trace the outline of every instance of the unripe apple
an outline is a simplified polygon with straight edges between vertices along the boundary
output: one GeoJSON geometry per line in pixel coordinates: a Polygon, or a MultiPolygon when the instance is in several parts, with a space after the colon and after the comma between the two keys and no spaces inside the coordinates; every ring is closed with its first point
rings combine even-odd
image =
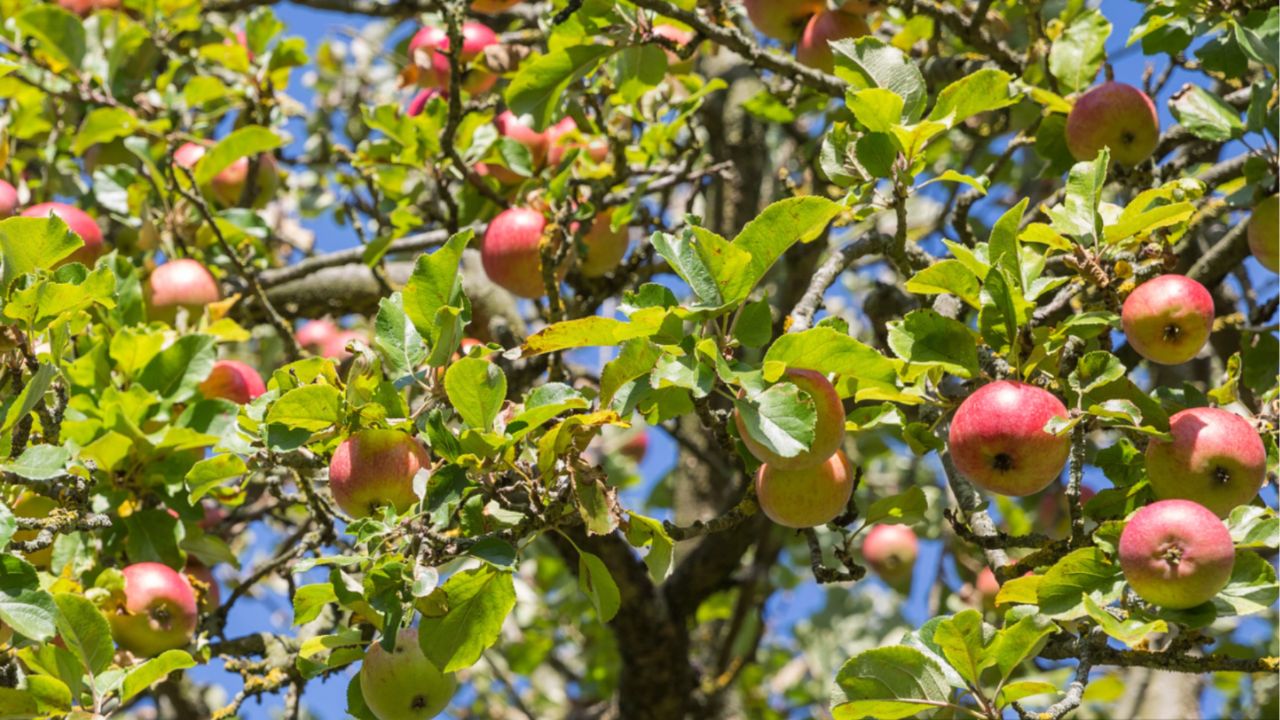
{"type": "MultiPolygon", "coordinates": [[[[655,24],[651,32],[656,36],[666,38],[678,46],[683,47],[693,41],[696,36],[693,31],[680,28],[670,24],[655,24]]],[[[664,48],[668,61],[668,69],[672,72],[688,72],[692,67],[694,58],[683,59],[674,51],[664,48]]]]}
{"type": "MultiPolygon", "coordinates": [[[[450,45],[447,33],[443,28],[425,26],[410,40],[409,49],[410,57],[419,67],[419,85],[449,88],[450,65],[447,53],[450,45]],[[426,53],[428,64],[424,66],[419,57],[419,53],[426,53]]],[[[498,38],[492,30],[481,23],[465,22],[461,29],[463,46],[459,56],[459,63],[463,66],[468,65],[482,53],[487,46],[498,44],[498,38]]],[[[497,76],[481,68],[467,68],[460,83],[462,89],[473,94],[485,92],[497,82],[497,76]]]]}
{"type": "Polygon", "coordinates": [[[210,568],[193,558],[189,558],[184,571],[187,576],[188,584],[192,586],[198,598],[198,608],[200,612],[207,614],[216,611],[220,604],[220,590],[217,582],[210,568]]]}
{"type": "Polygon", "coordinates": [[[520,2],[520,0],[472,0],[470,6],[472,11],[483,14],[498,14],[508,10],[520,2]]]}
{"type": "Polygon", "coordinates": [[[801,63],[828,73],[834,71],[834,57],[829,43],[838,40],[861,37],[869,34],[870,28],[862,16],[841,11],[823,11],[813,16],[806,25],[796,50],[796,57],[801,63]]]}
{"type": "Polygon", "coordinates": [[[765,463],[758,470],[755,485],[760,508],[774,523],[791,528],[805,528],[825,524],[839,515],[846,507],[853,490],[853,468],[843,452],[838,449],[824,461],[816,465],[796,470],[781,469],[765,463]]]}
{"type": "Polygon", "coordinates": [[[7,218],[13,216],[17,209],[19,202],[17,190],[9,183],[0,179],[0,219],[7,218]]]}
{"type": "Polygon", "coordinates": [[[535,298],[543,296],[545,291],[542,275],[539,245],[547,222],[540,211],[528,208],[513,207],[500,213],[490,221],[483,238],[481,248],[482,265],[488,278],[493,282],[520,297],[535,298]]]}
{"type": "Polygon", "coordinates": [[[1155,107],[1150,98],[1135,86],[1117,82],[1107,82],[1093,88],[1077,99],[1068,116],[1065,132],[1068,148],[1077,161],[1093,161],[1104,146],[1110,148],[1110,157],[1121,165],[1132,166],[1141,163],[1153,154],[1159,138],[1159,121],[1155,107]]]}
{"type": "Polygon", "coordinates": [[[1231,412],[1217,408],[1199,407],[1182,410],[1170,418],[1170,441],[1151,438],[1146,451],[1146,467],[1151,488],[1158,499],[1183,499],[1199,503],[1221,517],[1226,517],[1234,507],[1248,503],[1257,495],[1266,478],[1266,451],[1261,437],[1249,421],[1231,412]]]}
{"type": "Polygon", "coordinates": [[[826,0],[742,0],[749,18],[756,29],[763,34],[788,44],[795,41],[801,35],[801,30],[809,16],[826,10],[826,0]]]}
{"type": "Polygon", "coordinates": [[[106,252],[102,230],[91,216],[76,207],[61,202],[47,202],[28,207],[20,214],[24,217],[37,217],[46,218],[56,214],[71,231],[80,237],[84,245],[61,262],[65,263],[79,262],[91,268],[98,258],[106,252]]]}
{"type": "MultiPolygon", "coordinates": [[[[238,207],[242,205],[242,198],[249,175],[251,164],[249,157],[242,157],[237,159],[212,178],[207,189],[222,207],[238,207]]],[[[253,207],[260,207],[266,204],[275,194],[279,182],[277,163],[271,153],[261,153],[258,158],[255,194],[250,204],[253,207]]],[[[195,143],[186,143],[174,151],[174,161],[180,165],[192,170],[207,151],[206,146],[195,143]]]]}
{"type": "Polygon", "coordinates": [[[158,316],[164,319],[171,319],[177,307],[186,308],[189,313],[199,314],[207,305],[221,301],[221,292],[217,281],[203,264],[191,258],[177,258],[160,265],[150,275],[145,292],[148,302],[158,316]]]}
{"type": "Polygon", "coordinates": [[[1179,499],[1158,501],[1140,509],[1128,520],[1121,534],[1118,549],[1120,564],[1127,582],[1141,598],[1154,605],[1174,609],[1192,608],[1212,599],[1229,581],[1235,561],[1235,551],[1229,530],[1213,512],[1198,503],[1179,499]]]}
{"type": "Polygon", "coordinates": [[[548,138],[546,132],[538,132],[533,128],[531,120],[528,116],[517,116],[508,109],[495,116],[494,123],[500,134],[522,144],[529,150],[534,168],[539,167],[546,161],[548,138]]]}
{"type": "Polygon", "coordinates": [[[609,155],[609,149],[608,142],[603,138],[584,139],[578,131],[576,123],[571,117],[567,117],[546,130],[547,154],[547,163],[553,167],[559,165],[567,152],[572,149],[582,149],[597,163],[605,162],[609,155]]]}
{"type": "Polygon", "coordinates": [[[356,432],[340,444],[334,453],[329,466],[329,483],[334,500],[343,511],[354,517],[362,517],[371,513],[381,506],[390,505],[398,512],[405,512],[419,501],[413,489],[413,480],[418,471],[429,465],[429,455],[416,439],[400,431],[380,429],[369,429],[356,432]]]}
{"type": "Polygon", "coordinates": [[[1274,273],[1280,271],[1280,195],[1271,195],[1260,202],[1253,210],[1247,230],[1248,241],[1251,252],[1260,264],[1274,273]]]}
{"type": "Polygon", "coordinates": [[[617,268],[625,255],[629,245],[629,228],[624,225],[615,231],[611,227],[612,211],[606,211],[596,217],[587,233],[583,236],[582,241],[586,252],[579,264],[579,269],[584,277],[601,277],[617,268]]]}
{"type": "Polygon", "coordinates": [[[909,590],[918,550],[918,542],[916,534],[909,526],[898,524],[875,524],[863,539],[862,554],[868,566],[888,585],[903,592],[909,590]]]}
{"type": "Polygon", "coordinates": [[[958,471],[975,484],[988,491],[1011,496],[1026,496],[1041,491],[1056,480],[1064,467],[1069,453],[1069,437],[1051,435],[1043,429],[1052,417],[1068,417],[1067,409],[1058,398],[1041,388],[1015,381],[997,381],[981,387],[962,402],[951,421],[948,444],[951,456],[958,471]]]}
{"type": "Polygon", "coordinates": [[[113,637],[121,647],[139,656],[150,657],[167,650],[185,647],[190,643],[197,624],[197,600],[191,585],[182,575],[165,565],[153,562],[143,562],[130,565],[123,569],[125,583],[123,605],[108,615],[113,637]]]}
{"type": "Polygon", "coordinates": [[[367,708],[380,720],[426,720],[436,716],[446,708],[457,688],[456,678],[452,673],[444,674],[421,652],[416,629],[402,629],[397,634],[395,648],[392,652],[385,651],[379,642],[372,644],[365,655],[359,675],[360,689],[367,708]]]}
{"type": "Polygon", "coordinates": [[[809,369],[788,368],[780,381],[789,382],[808,396],[815,406],[816,416],[814,435],[810,448],[790,457],[780,456],[751,437],[740,413],[735,412],[735,421],[739,435],[747,449],[759,460],[770,465],[776,470],[797,470],[813,466],[826,461],[840,448],[845,436],[845,415],[843,405],[834,387],[822,373],[809,369]]]}
{"type": "Polygon", "coordinates": [[[199,384],[198,389],[205,398],[222,398],[238,404],[248,404],[266,391],[265,383],[260,375],[254,368],[243,362],[232,360],[220,360],[215,362],[207,378],[199,384]]]}
{"type": "MultiPolygon", "coordinates": [[[[18,518],[41,519],[47,518],[52,511],[59,506],[53,498],[34,493],[27,493],[16,502],[12,509],[13,515],[18,518]]],[[[25,554],[25,558],[35,567],[43,569],[49,568],[53,547],[50,545],[39,550],[25,554]]],[[[15,531],[12,537],[12,542],[28,542],[35,539],[39,533],[37,529],[15,531]]]]}
{"type": "Polygon", "coordinates": [[[1131,292],[1124,302],[1121,315],[1123,331],[1129,344],[1143,357],[1158,364],[1175,365],[1189,361],[1197,355],[1209,339],[1214,319],[1214,301],[1208,290],[1198,282],[1185,276],[1170,274],[1156,277],[1140,285],[1131,292]]]}

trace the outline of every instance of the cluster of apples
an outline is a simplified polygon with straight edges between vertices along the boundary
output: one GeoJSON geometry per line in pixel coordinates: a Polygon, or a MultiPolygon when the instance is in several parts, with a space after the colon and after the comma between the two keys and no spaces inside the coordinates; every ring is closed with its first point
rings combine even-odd
{"type": "Polygon", "coordinates": [[[829,8],[826,0],[793,0],[786,2],[775,0],[742,0],[752,24],[758,31],[789,46],[795,44],[795,57],[803,64],[830,73],[834,67],[834,59],[829,43],[833,41],[864,36],[871,32],[864,15],[877,9],[882,4],[873,0],[847,0],[834,9],[829,8]]]}

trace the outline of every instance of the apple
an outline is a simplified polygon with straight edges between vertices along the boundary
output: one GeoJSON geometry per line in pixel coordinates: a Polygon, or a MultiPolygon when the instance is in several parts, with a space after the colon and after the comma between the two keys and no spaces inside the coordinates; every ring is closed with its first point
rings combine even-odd
{"type": "Polygon", "coordinates": [[[198,609],[205,614],[214,612],[220,606],[220,590],[217,582],[212,573],[211,569],[197,560],[189,557],[184,573],[188,576],[187,580],[198,596],[198,609]]]}
{"type": "Polygon", "coordinates": [[[1002,380],[984,385],[965,399],[955,413],[950,425],[948,447],[956,468],[973,483],[988,491],[1011,496],[1027,496],[1043,490],[1058,478],[1068,458],[1070,441],[1068,436],[1055,436],[1043,430],[1052,417],[1067,418],[1067,410],[1059,399],[1043,389],[1021,382],[1002,380]]]}
{"type": "Polygon", "coordinates": [[[638,464],[642,462],[647,453],[649,442],[647,432],[641,429],[633,434],[619,447],[619,452],[624,456],[629,458],[634,462],[638,464]]]}
{"type": "Polygon", "coordinates": [[[1166,365],[1176,365],[1189,361],[1197,355],[1209,339],[1214,319],[1214,301],[1207,289],[1197,281],[1182,275],[1167,274],[1151,279],[1135,288],[1123,302],[1121,317],[1123,330],[1127,340],[1134,350],[1149,361],[1166,365]]]}
{"type": "Polygon", "coordinates": [[[1212,599],[1229,581],[1234,566],[1235,552],[1229,529],[1212,511],[1197,503],[1181,499],[1159,500],[1140,509],[1128,520],[1122,532],[1118,547],[1119,561],[1126,580],[1137,594],[1151,604],[1172,609],[1193,608],[1212,599]]]}
{"type": "MultiPolygon", "coordinates": [[[[13,515],[19,518],[46,519],[54,509],[58,507],[58,502],[49,497],[34,493],[27,493],[17,500],[12,509],[13,515]]],[[[45,569],[49,568],[53,549],[52,544],[44,548],[25,554],[25,558],[35,567],[45,569]]],[[[12,542],[28,542],[35,539],[39,533],[37,529],[19,530],[12,535],[12,542]]]]}
{"type": "Polygon", "coordinates": [[[494,123],[500,134],[518,142],[523,145],[529,150],[534,167],[539,167],[545,162],[547,151],[548,138],[546,133],[535,130],[532,125],[532,118],[526,115],[517,116],[508,109],[495,116],[494,123]]]}
{"type": "Polygon", "coordinates": [[[1159,121],[1155,107],[1150,98],[1135,86],[1117,82],[1107,82],[1093,88],[1077,99],[1068,116],[1065,132],[1069,151],[1077,161],[1093,161],[1104,147],[1110,148],[1110,157],[1121,165],[1132,166],[1143,162],[1153,154],[1159,138],[1159,121]]]}
{"type": "Polygon", "coordinates": [[[579,132],[575,121],[571,117],[567,117],[546,130],[547,156],[547,163],[552,166],[558,166],[567,152],[572,149],[583,149],[597,163],[605,162],[609,155],[608,141],[603,138],[592,138],[586,141],[579,132]]]}
{"type": "Polygon", "coordinates": [[[541,265],[540,244],[547,223],[540,211],[528,208],[513,207],[500,213],[491,220],[482,239],[481,250],[482,265],[488,278],[493,282],[519,297],[538,298],[545,294],[541,265]]]}
{"type": "Polygon", "coordinates": [[[1171,441],[1151,438],[1146,451],[1146,466],[1150,485],[1157,498],[1189,500],[1200,504],[1224,518],[1236,507],[1250,502],[1258,493],[1266,479],[1267,463],[1266,451],[1262,439],[1252,424],[1241,416],[1219,408],[1199,407],[1180,411],[1170,418],[1171,441]]]}
{"type": "Polygon", "coordinates": [[[579,264],[579,271],[586,277],[601,277],[617,268],[626,254],[629,244],[629,228],[625,225],[615,231],[611,227],[612,211],[606,211],[596,217],[587,233],[582,238],[582,244],[586,248],[579,264]]]}
{"type": "Polygon", "coordinates": [[[232,360],[220,360],[215,362],[207,378],[199,384],[198,389],[205,398],[222,398],[238,404],[247,404],[266,391],[265,383],[260,375],[254,368],[243,362],[232,360]]]}
{"type": "Polygon", "coordinates": [[[13,216],[17,210],[19,202],[17,191],[14,186],[5,181],[0,180],[0,219],[7,218],[13,216]]]}
{"type": "Polygon", "coordinates": [[[186,308],[189,313],[197,316],[207,305],[221,301],[221,292],[217,281],[203,264],[193,259],[180,258],[171,260],[156,267],[150,275],[145,293],[150,305],[162,319],[171,319],[177,307],[186,308]]]}
{"type": "Polygon", "coordinates": [[[834,71],[834,58],[829,43],[836,40],[861,37],[870,33],[870,28],[862,16],[841,11],[823,11],[813,16],[806,25],[796,50],[796,58],[803,64],[828,73],[834,71]]]}
{"type": "MultiPolygon", "coordinates": [[[[240,207],[251,164],[249,157],[242,157],[237,159],[221,171],[211,180],[207,189],[217,203],[224,207],[240,207]]],[[[258,156],[257,177],[255,188],[255,195],[251,203],[251,207],[261,207],[267,203],[275,193],[279,181],[277,164],[271,153],[262,153],[258,156]]],[[[179,147],[174,153],[174,161],[181,166],[193,170],[208,148],[203,145],[189,142],[179,147]]]]}
{"type": "Polygon", "coordinates": [[[520,0],[472,0],[470,7],[472,11],[483,14],[498,14],[508,10],[520,2],[520,0]]]}
{"type": "Polygon", "coordinates": [[[331,491],[335,501],[342,510],[354,517],[364,517],[384,505],[391,505],[399,512],[404,512],[419,502],[413,488],[413,479],[419,470],[428,466],[430,461],[427,452],[415,438],[401,431],[380,429],[366,429],[354,433],[337,447],[329,465],[329,479],[331,491]]]}
{"type": "MultiPolygon", "coordinates": [[[[450,65],[447,53],[449,49],[449,40],[446,30],[426,25],[410,39],[409,50],[410,58],[419,68],[419,84],[446,89],[449,85],[450,65]],[[426,54],[429,59],[426,67],[419,60],[420,53],[426,54]]],[[[460,65],[466,66],[476,59],[487,47],[499,43],[496,34],[485,25],[475,22],[465,22],[461,29],[463,46],[459,56],[460,65]]],[[[480,68],[466,68],[459,87],[472,94],[482,93],[493,87],[497,80],[497,75],[480,68]]]]}
{"type": "Polygon", "coordinates": [[[49,217],[56,214],[82,241],[84,245],[61,262],[65,263],[79,262],[91,268],[98,258],[106,252],[102,230],[91,216],[76,207],[61,202],[47,202],[28,207],[20,214],[24,217],[49,217]]]}
{"type": "Polygon", "coordinates": [[[736,411],[734,417],[738,433],[747,449],[759,460],[772,466],[777,470],[796,470],[813,466],[826,461],[840,448],[845,436],[845,415],[843,405],[836,390],[823,374],[816,371],[789,367],[780,381],[790,382],[813,402],[816,412],[814,435],[810,448],[790,457],[781,456],[751,437],[740,413],[736,411]]]}
{"type": "Polygon", "coordinates": [[[985,566],[977,575],[974,585],[976,599],[985,609],[995,609],[995,600],[1000,588],[1000,584],[991,568],[985,566]]]}
{"type": "Polygon", "coordinates": [[[342,360],[351,356],[351,352],[346,348],[350,342],[357,341],[367,343],[367,336],[361,331],[348,329],[340,331],[323,346],[321,354],[325,357],[338,360],[342,360]]]}
{"type": "Polygon", "coordinates": [[[196,629],[198,612],[196,595],[190,583],[179,573],[165,565],[153,562],[143,562],[130,565],[123,569],[125,583],[123,603],[108,617],[113,637],[120,646],[136,655],[147,657],[155,656],[166,650],[186,647],[190,642],[196,629]]]}
{"type": "MultiPolygon", "coordinates": [[[[1264,267],[1275,273],[1280,271],[1280,195],[1271,195],[1260,202],[1253,210],[1247,230],[1248,242],[1252,254],[1264,267]]],[[[4,202],[0,198],[0,212],[2,212],[4,202]]]]}
{"type": "Polygon", "coordinates": [[[826,10],[826,0],[743,0],[743,4],[754,27],[763,34],[788,44],[795,41],[800,36],[802,28],[809,16],[826,10]]]}
{"type": "Polygon", "coordinates": [[[761,465],[757,473],[755,485],[760,508],[774,523],[791,528],[805,528],[825,524],[835,518],[846,508],[853,490],[853,468],[843,452],[838,449],[824,461],[816,465],[794,470],[778,468],[768,463],[761,465]]]}
{"type": "Polygon", "coordinates": [[[408,105],[406,110],[406,114],[411,117],[416,116],[421,114],[430,100],[436,97],[444,97],[444,95],[438,88],[426,88],[417,92],[408,105]]]}
{"type": "MultiPolygon", "coordinates": [[[[682,47],[687,45],[695,39],[696,35],[693,31],[681,28],[674,25],[664,23],[654,25],[652,31],[653,35],[667,39],[676,45],[682,47]]],[[[683,59],[674,51],[664,48],[668,61],[668,69],[673,72],[687,72],[693,67],[693,58],[683,59]]]]}
{"type": "Polygon", "coordinates": [[[298,344],[303,348],[314,351],[321,350],[339,334],[339,327],[327,318],[307,322],[296,331],[295,338],[298,344]]]}
{"type": "Polygon", "coordinates": [[[862,555],[868,566],[887,584],[900,591],[905,592],[909,590],[918,550],[918,542],[916,534],[909,526],[900,524],[875,524],[863,540],[862,555]]]}
{"type": "Polygon", "coordinates": [[[62,8],[84,17],[99,9],[119,9],[122,0],[57,0],[57,2],[62,8]]]}
{"type": "Polygon", "coordinates": [[[456,678],[452,673],[444,674],[421,652],[416,629],[402,629],[397,634],[394,651],[388,652],[378,643],[372,644],[366,653],[359,674],[360,689],[367,708],[380,720],[425,720],[436,716],[446,708],[457,688],[456,678]]]}

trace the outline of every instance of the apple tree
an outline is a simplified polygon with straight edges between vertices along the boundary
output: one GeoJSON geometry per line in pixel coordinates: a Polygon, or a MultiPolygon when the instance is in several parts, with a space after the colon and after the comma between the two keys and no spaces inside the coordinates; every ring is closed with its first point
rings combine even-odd
{"type": "Polygon", "coordinates": [[[1277,303],[1277,67],[1280,9],[1260,0],[1114,2],[978,0],[0,0],[0,717],[226,718],[244,716],[399,718],[862,718],[1265,717],[1277,715],[1277,303]]]}

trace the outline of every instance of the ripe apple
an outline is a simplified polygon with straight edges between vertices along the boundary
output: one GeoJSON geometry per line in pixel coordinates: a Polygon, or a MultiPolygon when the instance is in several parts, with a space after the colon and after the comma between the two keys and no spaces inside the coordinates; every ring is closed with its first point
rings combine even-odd
{"type": "Polygon", "coordinates": [[[307,322],[296,331],[295,338],[300,346],[306,349],[314,351],[320,351],[339,334],[339,329],[336,324],[327,318],[307,322]]]}
{"type": "Polygon", "coordinates": [[[571,117],[567,117],[546,130],[547,154],[547,163],[552,166],[558,166],[568,151],[572,149],[585,149],[588,155],[597,163],[603,162],[608,158],[609,152],[608,142],[603,138],[584,139],[578,129],[575,121],[571,117]]]}
{"type": "Polygon", "coordinates": [[[426,88],[417,92],[408,105],[406,110],[406,114],[411,117],[416,116],[421,114],[430,100],[436,97],[444,97],[443,93],[438,88],[426,88]]]}
{"type": "Polygon", "coordinates": [[[384,505],[391,505],[399,512],[404,512],[419,501],[413,489],[413,480],[418,471],[428,465],[430,460],[427,452],[416,439],[400,431],[380,429],[367,429],[354,433],[336,448],[329,466],[330,488],[335,501],[342,510],[354,517],[364,517],[384,505]]]}
{"type": "Polygon", "coordinates": [[[760,466],[756,479],[757,500],[762,511],[775,523],[789,528],[805,528],[825,524],[839,515],[846,507],[853,490],[853,469],[844,452],[838,450],[817,465],[795,470],[780,469],[767,463],[760,466]]]}
{"type": "Polygon", "coordinates": [[[360,689],[366,705],[379,720],[425,720],[436,716],[446,708],[458,686],[454,674],[442,674],[421,651],[416,629],[402,629],[397,634],[395,648],[392,652],[385,651],[379,642],[372,644],[365,655],[359,675],[360,689]]]}
{"type": "Polygon", "coordinates": [[[187,576],[188,584],[192,586],[198,597],[198,608],[200,612],[207,614],[216,611],[220,604],[220,590],[210,568],[193,558],[189,558],[184,572],[187,576]]]}
{"type": "Polygon", "coordinates": [[[57,0],[58,4],[63,8],[84,17],[99,9],[119,9],[122,0],[57,0]]]}
{"type": "MultiPolygon", "coordinates": [[[[58,507],[58,503],[52,498],[34,493],[27,493],[16,502],[12,509],[13,515],[19,518],[43,519],[48,517],[53,510],[58,507]]],[[[53,549],[50,545],[39,550],[25,554],[25,558],[35,567],[45,569],[49,567],[53,549]]],[[[39,530],[19,530],[12,535],[12,542],[28,542],[35,539],[39,535],[39,530]]]]}
{"type": "Polygon", "coordinates": [[[1213,512],[1198,503],[1180,499],[1158,501],[1140,509],[1128,520],[1122,532],[1118,548],[1120,564],[1127,582],[1141,598],[1154,605],[1174,609],[1192,608],[1212,599],[1228,583],[1234,565],[1235,551],[1229,530],[1213,512]]]}
{"type": "Polygon", "coordinates": [[[498,14],[508,10],[520,2],[520,0],[472,0],[470,6],[472,11],[483,14],[498,14]]]}
{"type": "Polygon", "coordinates": [[[248,404],[266,391],[265,383],[260,375],[254,368],[243,362],[232,360],[220,360],[215,362],[207,378],[199,384],[198,389],[205,398],[222,398],[238,404],[248,404]]]}
{"type": "Polygon", "coordinates": [[[1198,407],[1181,411],[1170,417],[1170,442],[1154,438],[1149,442],[1146,453],[1146,466],[1151,487],[1157,498],[1190,500],[1202,505],[1221,517],[1226,517],[1234,507],[1250,502],[1261,488],[1266,478],[1266,451],[1261,437],[1250,422],[1238,415],[1218,408],[1198,407]]]}
{"type": "Polygon", "coordinates": [[[918,550],[917,534],[907,525],[895,524],[875,524],[863,539],[862,554],[868,566],[887,584],[904,593],[909,590],[918,550]]]}
{"type": "MultiPolygon", "coordinates": [[[[1247,230],[1248,241],[1251,252],[1262,265],[1274,273],[1280,271],[1280,195],[1271,195],[1260,202],[1253,210],[1247,230]]],[[[4,204],[0,200],[0,207],[4,204]]]]}
{"type": "Polygon", "coordinates": [[[1177,365],[1188,361],[1195,357],[1207,342],[1212,328],[1214,316],[1214,301],[1208,290],[1198,282],[1185,276],[1170,274],[1156,277],[1136,287],[1124,301],[1121,316],[1123,330],[1127,340],[1134,350],[1149,361],[1166,365],[1177,365]]]}
{"type": "Polygon", "coordinates": [[[179,257],[158,266],[150,275],[145,293],[150,305],[161,319],[171,319],[177,307],[185,307],[190,314],[198,315],[207,305],[221,301],[221,293],[217,281],[203,264],[193,259],[179,257]]]}
{"type": "Polygon", "coordinates": [[[809,16],[826,10],[826,0],[742,0],[749,18],[756,29],[763,34],[788,44],[795,41],[801,35],[801,30],[809,16]]]}
{"type": "MultiPolygon", "coordinates": [[[[220,206],[227,207],[240,207],[251,164],[249,157],[240,157],[213,177],[207,189],[220,206]]],[[[257,177],[255,187],[255,195],[251,203],[251,207],[262,207],[274,196],[279,182],[277,163],[270,153],[262,153],[258,156],[257,177]]],[[[195,143],[186,143],[174,151],[174,161],[180,165],[192,170],[207,151],[207,146],[195,143]]]]}
{"type": "Polygon", "coordinates": [[[532,118],[526,115],[518,116],[506,109],[495,117],[494,123],[500,134],[516,141],[525,146],[529,150],[534,168],[544,165],[546,157],[548,140],[547,133],[536,131],[532,125],[532,118]]]}
{"type": "Polygon", "coordinates": [[[98,258],[106,252],[102,230],[91,216],[76,207],[61,202],[47,202],[28,207],[20,214],[24,217],[49,217],[55,214],[66,224],[71,231],[80,237],[84,245],[61,262],[65,263],[79,262],[91,268],[98,258]]]}
{"type": "Polygon", "coordinates": [[[991,568],[985,566],[977,576],[974,584],[976,599],[983,607],[989,610],[995,608],[995,600],[1000,588],[1000,584],[991,568]]]}
{"type": "Polygon", "coordinates": [[[647,452],[649,444],[648,435],[645,430],[641,429],[633,434],[619,447],[619,452],[633,461],[638,464],[642,462],[647,452]]]}
{"type": "Polygon", "coordinates": [[[612,211],[606,211],[596,217],[587,233],[583,236],[582,241],[586,251],[579,264],[579,271],[586,277],[601,277],[617,268],[625,255],[629,245],[629,228],[625,225],[615,231],[611,227],[612,211]]]}
{"type": "MultiPolygon", "coordinates": [[[[410,58],[419,68],[419,84],[447,89],[449,85],[450,65],[447,53],[449,49],[449,40],[446,30],[426,25],[410,40],[409,49],[410,58]]],[[[496,34],[485,25],[475,22],[465,22],[461,29],[463,46],[458,60],[465,67],[476,59],[487,47],[499,43],[496,34]]],[[[472,94],[484,93],[497,82],[497,75],[480,68],[466,68],[459,87],[472,94]]]]}
{"type": "Polygon", "coordinates": [[[0,180],[0,219],[7,218],[13,216],[17,210],[19,202],[17,191],[14,186],[5,181],[0,180]]]}
{"type": "Polygon", "coordinates": [[[1093,161],[1103,147],[1109,147],[1111,158],[1122,165],[1131,166],[1139,164],[1149,158],[1155,150],[1159,137],[1159,121],[1155,107],[1150,98],[1135,86],[1117,82],[1107,82],[1093,88],[1077,99],[1068,116],[1065,133],[1069,151],[1077,161],[1093,161]]]}
{"type": "MultiPolygon", "coordinates": [[[[664,23],[655,25],[652,30],[653,35],[665,38],[677,45],[683,47],[693,41],[696,35],[693,31],[681,28],[674,25],[664,23]]],[[[672,72],[688,72],[692,67],[694,58],[683,59],[674,51],[664,48],[668,61],[668,69],[672,72]]]]}
{"type": "Polygon", "coordinates": [[[740,413],[735,412],[735,421],[739,436],[753,456],[777,470],[797,470],[809,467],[828,461],[831,455],[839,449],[845,437],[845,415],[843,405],[836,390],[823,374],[816,371],[789,367],[780,381],[790,382],[813,402],[816,412],[814,437],[809,449],[789,458],[779,455],[752,438],[740,413]]]}
{"type": "Polygon", "coordinates": [[[803,64],[828,73],[834,70],[834,58],[829,43],[838,40],[861,37],[870,33],[870,28],[862,16],[841,11],[824,11],[811,17],[806,25],[796,50],[796,58],[803,64]]]}
{"type": "Polygon", "coordinates": [[[123,604],[108,616],[113,636],[121,647],[139,656],[151,657],[166,650],[184,647],[190,643],[197,624],[197,599],[189,582],[179,573],[165,565],[153,562],[140,562],[123,568],[125,583],[123,604]]]}
{"type": "Polygon", "coordinates": [[[956,468],[972,482],[988,491],[1011,496],[1026,496],[1041,491],[1056,480],[1064,467],[1069,453],[1069,437],[1046,433],[1043,428],[1052,417],[1068,417],[1067,409],[1058,398],[1043,389],[1020,382],[1001,380],[981,387],[962,402],[951,421],[948,446],[956,468]]]}
{"type": "Polygon", "coordinates": [[[481,248],[482,265],[488,278],[493,282],[520,297],[535,298],[543,296],[545,292],[542,276],[539,245],[547,222],[540,211],[528,208],[513,207],[500,213],[490,221],[483,238],[481,248]]]}
{"type": "Polygon", "coordinates": [[[367,342],[367,336],[361,331],[348,329],[339,331],[321,350],[324,357],[341,360],[351,356],[351,352],[347,348],[348,343],[354,341],[367,342]]]}

